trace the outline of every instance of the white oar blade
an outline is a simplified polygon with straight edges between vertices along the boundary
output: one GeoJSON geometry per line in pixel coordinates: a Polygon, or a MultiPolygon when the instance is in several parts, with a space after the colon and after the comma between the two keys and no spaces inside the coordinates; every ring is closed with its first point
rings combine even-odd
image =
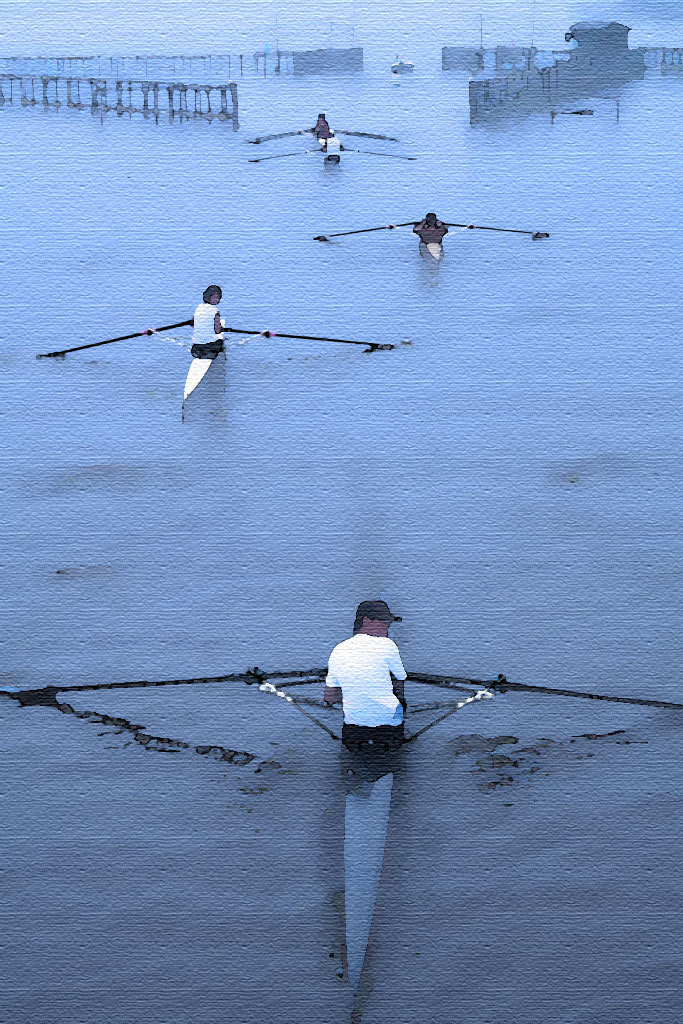
{"type": "Polygon", "coordinates": [[[345,900],[346,946],[349,980],[354,996],[358,993],[375,907],[384,856],[393,782],[393,773],[388,773],[373,784],[369,794],[348,793],[346,799],[344,853],[345,875],[345,900]]]}

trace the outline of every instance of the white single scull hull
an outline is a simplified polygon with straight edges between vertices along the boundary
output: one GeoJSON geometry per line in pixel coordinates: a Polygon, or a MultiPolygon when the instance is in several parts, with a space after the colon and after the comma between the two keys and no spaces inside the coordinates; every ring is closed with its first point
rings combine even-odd
{"type": "Polygon", "coordinates": [[[420,242],[419,247],[420,253],[424,261],[429,265],[433,266],[441,262],[443,255],[443,245],[439,242],[426,243],[420,242]]]}
{"type": "Polygon", "coordinates": [[[183,401],[183,420],[189,413],[200,412],[209,413],[215,411],[222,406],[225,388],[225,377],[226,357],[224,349],[213,359],[194,358],[191,363],[185,383],[183,401]]]}

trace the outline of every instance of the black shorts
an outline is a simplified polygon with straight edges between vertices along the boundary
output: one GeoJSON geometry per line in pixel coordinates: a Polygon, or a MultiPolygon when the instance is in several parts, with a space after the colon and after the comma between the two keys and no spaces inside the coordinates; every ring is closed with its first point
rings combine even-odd
{"type": "Polygon", "coordinates": [[[399,749],[402,745],[404,740],[404,729],[403,722],[396,726],[386,725],[371,727],[344,723],[342,730],[342,742],[347,749],[355,753],[367,755],[380,754],[399,749]]]}
{"type": "Polygon", "coordinates": [[[403,760],[404,729],[402,723],[397,726],[364,727],[344,724],[342,731],[342,744],[340,748],[340,761],[341,775],[347,792],[353,792],[366,783],[373,783],[387,774],[401,771],[403,760]]]}
{"type": "Polygon", "coordinates": [[[193,358],[214,359],[224,348],[223,340],[219,339],[215,341],[204,344],[198,343],[192,345],[191,350],[191,354],[193,358]]]}

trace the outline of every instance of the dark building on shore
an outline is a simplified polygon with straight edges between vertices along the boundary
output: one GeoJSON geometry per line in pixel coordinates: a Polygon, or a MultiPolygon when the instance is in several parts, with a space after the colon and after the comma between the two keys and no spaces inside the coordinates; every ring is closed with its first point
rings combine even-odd
{"type": "Polygon", "coordinates": [[[330,48],[292,52],[293,70],[294,75],[331,75],[363,72],[363,47],[355,47],[343,49],[334,49],[330,48]]]}
{"type": "Polygon", "coordinates": [[[592,75],[598,79],[605,76],[617,77],[622,76],[625,81],[644,76],[644,62],[642,54],[639,50],[630,50],[628,44],[629,27],[616,22],[583,21],[573,25],[565,35],[565,42],[576,42],[576,47],[570,51],[570,64],[589,79],[592,75]]]}
{"type": "Polygon", "coordinates": [[[565,35],[565,41],[574,44],[571,49],[552,51],[537,51],[527,68],[509,73],[488,73],[482,70],[470,78],[469,95],[471,123],[502,116],[526,115],[544,110],[552,111],[558,104],[586,100],[645,75],[645,64],[642,51],[628,49],[629,27],[616,22],[583,21],[572,25],[565,35]]]}

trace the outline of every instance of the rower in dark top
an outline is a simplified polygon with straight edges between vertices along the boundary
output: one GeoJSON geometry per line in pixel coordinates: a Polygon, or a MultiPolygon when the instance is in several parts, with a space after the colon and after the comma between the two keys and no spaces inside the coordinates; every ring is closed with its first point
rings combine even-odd
{"type": "Polygon", "coordinates": [[[324,151],[325,151],[327,139],[330,137],[331,131],[329,124],[326,119],[324,114],[320,113],[318,116],[317,122],[312,131],[324,151]]]}
{"type": "Polygon", "coordinates": [[[441,243],[448,230],[445,224],[437,220],[436,214],[431,212],[426,214],[425,218],[419,223],[414,226],[413,232],[417,234],[422,242],[426,244],[435,243],[441,243]]]}

